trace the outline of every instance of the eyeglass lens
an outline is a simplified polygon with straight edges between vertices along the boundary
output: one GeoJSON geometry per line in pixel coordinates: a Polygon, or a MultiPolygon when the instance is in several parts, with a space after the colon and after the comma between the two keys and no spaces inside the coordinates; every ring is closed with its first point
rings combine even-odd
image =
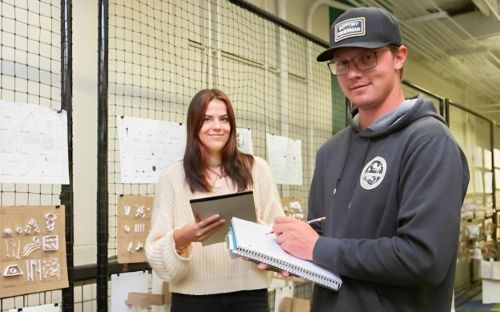
{"type": "Polygon", "coordinates": [[[355,57],[350,60],[346,59],[342,60],[334,60],[328,63],[328,67],[329,67],[332,74],[336,76],[344,74],[348,72],[351,61],[358,70],[369,70],[377,65],[377,51],[370,51],[361,54],[361,55],[355,57]]]}

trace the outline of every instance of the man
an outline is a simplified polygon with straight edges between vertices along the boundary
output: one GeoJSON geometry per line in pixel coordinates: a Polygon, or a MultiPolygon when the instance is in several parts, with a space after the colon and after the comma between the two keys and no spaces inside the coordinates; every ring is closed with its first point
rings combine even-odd
{"type": "Polygon", "coordinates": [[[319,149],[309,197],[308,219],[326,216],[326,221],[309,225],[293,218],[277,217],[273,229],[282,248],[295,256],[312,261],[340,275],[344,281],[339,293],[315,285],[311,311],[388,312],[421,311],[450,311],[452,298],[461,209],[469,179],[467,162],[463,153],[451,135],[444,121],[437,113],[432,103],[422,97],[405,100],[401,84],[401,77],[408,50],[401,42],[398,22],[389,12],[378,8],[354,8],[340,15],[331,27],[330,48],[319,55],[318,62],[327,61],[332,74],[336,76],[343,92],[355,107],[350,126],[334,136],[319,149]]]}

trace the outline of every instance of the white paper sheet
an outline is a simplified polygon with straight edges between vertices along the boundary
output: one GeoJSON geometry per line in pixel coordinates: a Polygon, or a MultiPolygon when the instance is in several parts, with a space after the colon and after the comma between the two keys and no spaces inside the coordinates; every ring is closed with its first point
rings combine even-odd
{"type": "MultiPolygon", "coordinates": [[[[158,276],[154,270],[153,269],[151,273],[152,275],[152,293],[155,294],[163,294],[164,292],[163,286],[164,287],[168,287],[164,281],[158,276]]],[[[161,306],[156,305],[152,305],[151,308],[151,312],[169,312],[170,310],[171,304],[172,303],[168,302],[161,306]]]]}
{"type": "Polygon", "coordinates": [[[474,166],[481,167],[483,167],[483,152],[481,147],[479,146],[474,146],[473,149],[473,160],[474,166]]]}
{"type": "Polygon", "coordinates": [[[301,140],[295,140],[281,136],[277,136],[270,134],[266,134],[267,160],[270,166],[276,183],[281,184],[302,185],[303,183],[301,149],[301,140]]]}
{"type": "Polygon", "coordinates": [[[117,129],[119,138],[120,154],[120,161],[121,183],[156,183],[163,169],[176,162],[182,160],[186,142],[186,132],[185,125],[177,123],[162,121],[128,117],[117,116],[117,129]]]}
{"type": "Polygon", "coordinates": [[[236,129],[237,135],[237,141],[238,147],[242,152],[253,155],[253,147],[252,142],[251,129],[243,128],[238,128],[236,129]]]}
{"type": "Polygon", "coordinates": [[[0,183],[56,184],[69,184],[67,132],[67,113],[63,110],[59,112],[47,107],[29,104],[0,101],[0,183]]]}
{"type": "Polygon", "coordinates": [[[143,293],[148,293],[148,272],[130,272],[128,273],[115,274],[111,275],[111,312],[126,312],[133,311],[133,307],[129,307],[125,302],[128,297],[128,293],[134,292],[143,293]]]}
{"type": "Polygon", "coordinates": [[[43,305],[35,306],[31,307],[27,307],[19,308],[9,309],[9,312],[60,312],[61,310],[61,304],[47,304],[43,305]]]}

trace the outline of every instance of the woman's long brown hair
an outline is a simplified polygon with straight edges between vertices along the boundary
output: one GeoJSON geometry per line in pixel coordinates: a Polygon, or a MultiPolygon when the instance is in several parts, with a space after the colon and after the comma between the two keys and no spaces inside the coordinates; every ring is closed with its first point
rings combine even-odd
{"type": "Polygon", "coordinates": [[[198,191],[203,192],[210,192],[212,188],[205,174],[209,164],[207,159],[203,154],[199,137],[199,132],[203,125],[204,117],[209,103],[215,99],[222,101],[226,104],[227,114],[231,128],[228,141],[222,150],[221,166],[225,175],[230,178],[240,191],[250,188],[253,184],[251,172],[254,160],[253,156],[240,152],[237,146],[236,126],[234,110],[230,101],[227,95],[218,89],[203,89],[196,94],[192,99],[189,106],[187,116],[187,141],[184,155],[183,164],[187,182],[192,192],[198,191]]]}

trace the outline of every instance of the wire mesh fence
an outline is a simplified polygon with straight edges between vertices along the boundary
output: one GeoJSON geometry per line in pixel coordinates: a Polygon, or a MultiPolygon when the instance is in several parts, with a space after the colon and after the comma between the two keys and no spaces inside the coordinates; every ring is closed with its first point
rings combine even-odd
{"type": "Polygon", "coordinates": [[[222,90],[228,94],[235,108],[238,127],[251,129],[254,154],[266,158],[266,133],[288,137],[302,142],[303,185],[280,185],[281,195],[296,197],[306,207],[307,192],[312,174],[315,150],[332,134],[330,75],[327,68],[316,63],[315,57],[324,47],[230,2],[214,1],[136,1],[130,2],[110,1],[109,6],[109,150],[109,174],[110,214],[109,218],[110,234],[109,246],[110,256],[116,255],[116,198],[122,194],[153,195],[154,184],[122,184],[120,178],[119,149],[116,122],[116,116],[135,117],[181,123],[185,122],[187,107],[192,96],[200,89],[214,87],[222,90]]]}
{"type": "Polygon", "coordinates": [[[205,88],[218,88],[228,94],[235,109],[238,127],[251,129],[254,155],[266,158],[266,135],[271,134],[300,140],[303,178],[300,185],[280,184],[281,195],[298,199],[307,210],[307,193],[314,166],[314,151],[332,134],[332,95],[328,70],[314,61],[315,57],[325,47],[297,33],[255,14],[228,1],[191,1],[173,1],[110,1],[108,25],[109,38],[108,75],[108,160],[109,228],[108,257],[113,260],[117,254],[117,200],[120,195],[154,195],[154,183],[122,183],[117,117],[132,117],[181,123],[185,122],[187,107],[192,96],[199,90],[205,88]]]}
{"type": "MultiPolygon", "coordinates": [[[[0,98],[3,102],[0,105],[6,105],[5,102],[16,103],[26,103],[50,108],[58,111],[62,109],[61,92],[61,1],[51,1],[8,0],[0,2],[0,98]]],[[[48,184],[0,183],[0,206],[61,205],[61,185],[48,184]]],[[[57,290],[12,297],[4,297],[0,299],[0,311],[6,311],[12,308],[56,302],[61,302],[62,294],[61,290],[57,290]]],[[[8,116],[0,116],[2,123],[7,121],[8,116]]],[[[6,139],[2,148],[8,148],[6,139]]]]}

